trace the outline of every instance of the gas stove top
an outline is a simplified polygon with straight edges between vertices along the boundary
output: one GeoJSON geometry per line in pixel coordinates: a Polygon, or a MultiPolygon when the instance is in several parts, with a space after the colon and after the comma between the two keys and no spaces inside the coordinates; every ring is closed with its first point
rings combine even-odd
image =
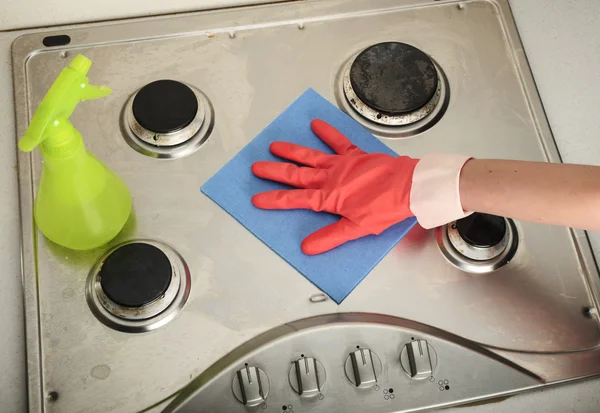
{"type": "Polygon", "coordinates": [[[13,45],[17,132],[21,136],[37,106],[60,70],[79,52],[93,60],[90,80],[113,88],[113,95],[80,105],[72,118],[90,150],[126,181],[134,199],[134,212],[122,233],[109,246],[83,253],[60,248],[39,235],[32,220],[32,205],[42,166],[40,153],[19,154],[30,408],[31,412],[242,412],[246,411],[287,412],[412,411],[458,404],[600,374],[600,335],[596,311],[600,289],[598,272],[584,232],[478,215],[429,232],[416,226],[339,306],[333,302],[208,198],[198,188],[307,88],[312,88],[355,119],[398,153],[419,157],[434,151],[462,153],[477,157],[560,161],[507,1],[357,0],[290,1],[290,2],[117,23],[111,22],[23,35],[13,45]]]}

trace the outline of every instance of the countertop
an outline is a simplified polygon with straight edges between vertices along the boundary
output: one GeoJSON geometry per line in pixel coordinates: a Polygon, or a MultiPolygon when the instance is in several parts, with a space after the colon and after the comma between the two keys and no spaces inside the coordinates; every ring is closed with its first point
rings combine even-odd
{"type": "MultiPolygon", "coordinates": [[[[245,3],[259,3],[261,0],[204,0],[199,7],[197,0],[177,0],[169,2],[124,2],[120,0],[106,0],[102,2],[80,2],[72,0],[4,0],[0,14],[0,45],[0,141],[4,147],[0,154],[0,329],[0,409],[3,413],[26,412],[26,380],[23,317],[20,270],[20,243],[18,215],[16,153],[10,45],[22,32],[18,29],[180,12],[245,3]]],[[[600,4],[597,0],[511,0],[513,11],[540,94],[561,155],[564,162],[600,165],[600,125],[597,112],[600,87],[600,4]]],[[[452,408],[444,411],[471,413],[521,412],[541,412],[556,413],[600,411],[600,379],[593,379],[519,395],[503,400],[467,407],[452,408]]],[[[596,258],[600,259],[600,233],[589,233],[596,258]]]]}

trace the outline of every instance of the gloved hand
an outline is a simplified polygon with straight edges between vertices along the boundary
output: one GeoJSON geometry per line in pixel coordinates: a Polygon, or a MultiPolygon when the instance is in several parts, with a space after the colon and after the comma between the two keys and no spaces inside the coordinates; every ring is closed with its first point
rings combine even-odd
{"type": "Polygon", "coordinates": [[[252,199],[254,206],[264,209],[309,209],[315,211],[324,211],[340,215],[340,220],[309,235],[301,244],[302,251],[308,255],[319,254],[332,249],[348,241],[372,234],[379,234],[389,227],[413,215],[410,208],[410,197],[413,173],[419,160],[404,156],[396,157],[379,153],[369,154],[359,149],[331,125],[317,118],[311,125],[313,132],[334,150],[334,155],[286,142],[274,142],[269,149],[274,155],[307,166],[299,167],[292,163],[260,161],[253,164],[252,171],[256,176],[300,188],[289,190],[276,190],[257,194],[252,199]]]}

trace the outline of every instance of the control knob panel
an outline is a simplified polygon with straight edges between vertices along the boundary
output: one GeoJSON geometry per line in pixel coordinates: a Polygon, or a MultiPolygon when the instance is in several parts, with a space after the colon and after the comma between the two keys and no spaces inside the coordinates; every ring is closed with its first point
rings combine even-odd
{"type": "Polygon", "coordinates": [[[405,345],[402,350],[400,356],[400,361],[403,369],[412,379],[424,379],[432,376],[437,364],[437,356],[434,349],[428,344],[426,340],[414,340],[405,345]]]}
{"type": "Polygon", "coordinates": [[[382,371],[382,364],[380,359],[374,352],[367,348],[359,348],[348,356],[345,363],[345,372],[348,380],[358,388],[369,388],[375,386],[382,371]]]}
{"type": "Polygon", "coordinates": [[[246,365],[245,367],[237,371],[233,379],[232,386],[233,394],[238,401],[244,405],[250,407],[259,405],[265,401],[268,396],[270,388],[269,378],[264,371],[257,367],[246,365]]]}
{"type": "Polygon", "coordinates": [[[308,398],[316,396],[320,394],[326,379],[326,374],[325,369],[321,363],[315,358],[302,356],[301,358],[293,362],[288,374],[289,382],[293,390],[300,396],[308,398]]]}
{"type": "MultiPolygon", "coordinates": [[[[348,323],[348,318],[342,318],[336,328],[331,328],[328,316],[313,330],[298,323],[295,329],[285,328],[284,334],[266,344],[262,336],[242,360],[239,352],[233,354],[215,369],[209,369],[190,383],[189,387],[173,400],[164,412],[175,413],[219,412],[236,413],[283,412],[287,413],[312,412],[338,413],[355,411],[385,413],[428,410],[448,406],[483,396],[492,396],[509,391],[532,388],[540,384],[539,377],[522,369],[516,369],[510,361],[497,357],[490,357],[487,350],[473,342],[469,349],[461,342],[441,331],[439,337],[388,323],[386,328],[382,328],[379,317],[372,323],[348,323]]],[[[436,331],[432,326],[428,332],[436,331]]]]}

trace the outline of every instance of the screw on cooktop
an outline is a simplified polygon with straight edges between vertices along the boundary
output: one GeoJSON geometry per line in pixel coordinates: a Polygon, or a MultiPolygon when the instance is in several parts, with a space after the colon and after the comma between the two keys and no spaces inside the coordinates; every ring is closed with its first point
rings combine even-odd
{"type": "Polygon", "coordinates": [[[594,308],[588,307],[583,307],[582,312],[585,317],[589,318],[593,318],[593,317],[597,312],[598,311],[594,308]]]}
{"type": "Polygon", "coordinates": [[[47,394],[46,399],[50,402],[55,402],[58,400],[59,396],[58,392],[54,391],[51,391],[47,394]]]}

